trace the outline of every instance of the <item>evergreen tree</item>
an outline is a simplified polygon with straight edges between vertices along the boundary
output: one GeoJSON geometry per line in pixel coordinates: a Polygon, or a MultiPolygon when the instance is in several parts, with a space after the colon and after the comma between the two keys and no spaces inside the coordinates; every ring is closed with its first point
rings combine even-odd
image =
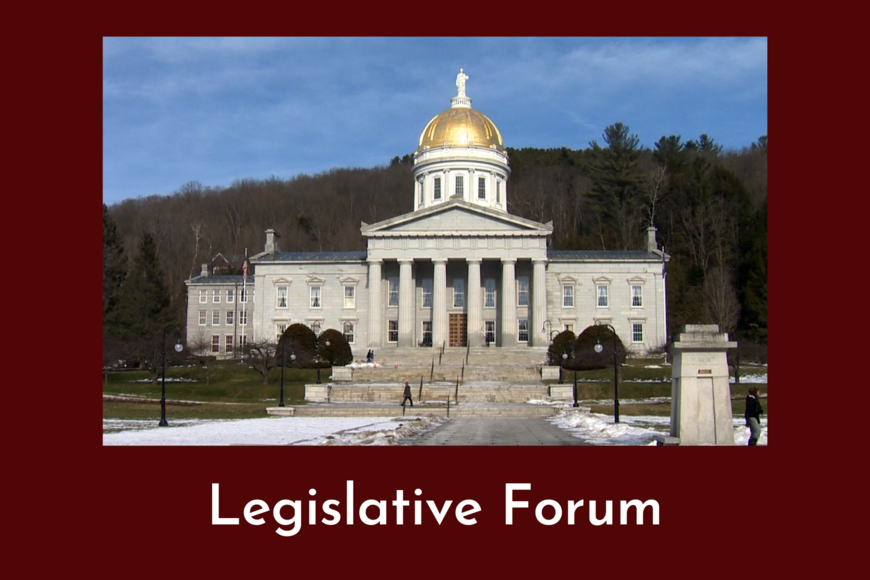
{"type": "Polygon", "coordinates": [[[118,308],[118,334],[124,338],[146,338],[162,331],[164,325],[174,321],[169,295],[163,282],[163,275],[158,262],[155,243],[151,235],[146,233],[141,236],[138,253],[134,259],[121,290],[118,308]]]}
{"type": "Polygon", "coordinates": [[[127,260],[124,254],[123,244],[117,230],[116,225],[108,211],[107,205],[103,204],[103,321],[104,333],[112,327],[121,289],[126,275],[127,265],[127,260]]]}
{"type": "Polygon", "coordinates": [[[603,138],[607,146],[603,148],[595,141],[591,141],[591,159],[586,166],[593,183],[590,199],[592,211],[598,215],[598,231],[603,250],[610,246],[625,250],[634,249],[639,244],[643,213],[643,201],[641,193],[641,177],[638,167],[638,160],[641,150],[639,146],[639,136],[630,134],[629,127],[618,122],[605,128],[603,138]]]}

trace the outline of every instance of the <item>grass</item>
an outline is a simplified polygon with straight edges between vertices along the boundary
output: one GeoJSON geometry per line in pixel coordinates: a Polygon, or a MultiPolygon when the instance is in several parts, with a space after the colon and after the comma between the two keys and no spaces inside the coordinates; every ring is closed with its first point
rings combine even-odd
{"type": "MultiPolygon", "coordinates": [[[[248,366],[231,361],[212,361],[206,368],[198,365],[171,367],[166,370],[167,417],[171,419],[228,419],[261,418],[266,416],[266,407],[277,406],[280,393],[280,368],[271,370],[269,385],[263,385],[261,376],[248,366]],[[177,401],[192,401],[199,404],[178,404],[177,401]],[[177,380],[196,381],[192,382],[174,382],[177,380]]],[[[622,367],[622,382],[619,386],[620,415],[670,416],[670,404],[645,402],[630,404],[624,401],[671,397],[671,368],[654,359],[639,360],[634,359],[622,367]],[[653,365],[661,368],[648,368],[653,365]]],[[[130,401],[103,401],[103,418],[108,419],[160,419],[161,384],[152,385],[147,371],[110,371],[104,377],[103,394],[127,397],[130,401]]],[[[613,369],[577,371],[579,401],[601,401],[601,403],[583,403],[594,412],[613,415],[613,369]]],[[[284,400],[287,405],[304,404],[304,385],[316,382],[316,370],[284,369],[284,400]]],[[[767,413],[767,384],[731,384],[733,416],[743,416],[744,399],[750,386],[759,386],[763,407],[767,413]]],[[[741,376],[767,373],[766,367],[741,366],[741,376]]],[[[564,371],[564,385],[573,384],[573,371],[564,371]]],[[[321,370],[322,378],[329,376],[329,369],[321,370]]]]}
{"type": "MultiPolygon", "coordinates": [[[[266,416],[266,407],[279,405],[281,369],[271,369],[269,385],[263,385],[261,375],[246,365],[230,362],[211,362],[206,369],[197,365],[166,368],[166,381],[167,416],[182,419],[228,419],[261,418],[266,416]],[[196,405],[178,404],[177,401],[194,401],[196,405]],[[197,382],[175,382],[180,380],[197,382]]],[[[109,371],[103,380],[103,394],[135,399],[131,401],[103,401],[103,415],[105,419],[160,419],[161,380],[152,385],[148,372],[141,371],[109,371]]],[[[314,383],[316,379],[316,370],[284,369],[284,404],[304,404],[304,385],[314,383]]]]}

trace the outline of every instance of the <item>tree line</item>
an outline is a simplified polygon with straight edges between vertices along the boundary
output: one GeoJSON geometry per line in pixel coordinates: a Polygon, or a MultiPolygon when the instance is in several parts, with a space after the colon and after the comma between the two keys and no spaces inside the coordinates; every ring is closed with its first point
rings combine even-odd
{"type": "MultiPolygon", "coordinates": [[[[627,125],[615,123],[585,149],[508,149],[511,172],[508,188],[508,213],[541,222],[553,221],[552,249],[642,249],[647,226],[655,225],[659,244],[672,257],[668,267],[668,327],[672,332],[686,323],[716,323],[724,330],[763,343],[767,340],[767,136],[739,150],[725,150],[707,135],[685,140],[680,135],[662,136],[651,149],[642,147],[627,125]]],[[[129,199],[104,208],[104,335],[128,340],[183,321],[186,298],[185,280],[200,273],[200,268],[219,252],[239,265],[242,257],[262,251],[268,227],[279,232],[282,251],[329,251],[366,249],[359,223],[373,223],[413,210],[412,154],[405,154],[380,167],[346,168],[290,178],[242,179],[226,187],[206,187],[192,180],[170,195],[129,199]],[[155,320],[150,331],[143,320],[155,320]]]]}

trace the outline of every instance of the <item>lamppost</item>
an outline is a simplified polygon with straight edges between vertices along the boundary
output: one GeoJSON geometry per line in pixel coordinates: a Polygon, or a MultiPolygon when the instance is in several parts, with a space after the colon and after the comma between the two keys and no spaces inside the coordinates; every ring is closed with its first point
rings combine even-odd
{"type": "MultiPolygon", "coordinates": [[[[576,408],[580,406],[577,399],[577,367],[576,360],[575,359],[573,351],[571,357],[574,362],[574,371],[573,394],[573,407],[576,408]]],[[[568,353],[563,353],[562,358],[566,362],[569,357],[568,353]]],[[[561,366],[560,368],[560,384],[561,382],[561,366]]]]}
{"type": "MultiPolygon", "coordinates": [[[[280,396],[279,407],[284,407],[284,369],[286,360],[285,356],[286,346],[286,341],[282,344],[281,369],[281,381],[280,396]]],[[[291,346],[291,353],[290,357],[292,365],[296,358],[295,351],[291,346]]]]}
{"type": "Polygon", "coordinates": [[[166,331],[171,328],[175,328],[178,333],[178,338],[174,347],[175,351],[180,353],[183,349],[180,338],[181,334],[180,328],[177,325],[171,324],[164,327],[162,343],[162,383],[161,406],[161,419],[158,426],[168,426],[165,409],[165,369],[166,347],[165,348],[166,331]]]}
{"type": "MultiPolygon", "coordinates": [[[[317,353],[317,377],[316,384],[321,384],[321,370],[322,356],[320,350],[319,336],[318,338],[316,355],[317,353]]],[[[328,337],[325,341],[325,347],[329,348],[330,344],[328,337]]]]}
{"type": "Polygon", "coordinates": [[[596,322],[596,326],[598,326],[597,343],[594,347],[595,352],[600,354],[604,348],[600,341],[601,327],[608,327],[612,333],[613,339],[613,350],[614,380],[614,409],[615,423],[619,423],[618,381],[618,363],[617,359],[616,334],[614,327],[608,324],[601,324],[600,322],[596,322]]]}

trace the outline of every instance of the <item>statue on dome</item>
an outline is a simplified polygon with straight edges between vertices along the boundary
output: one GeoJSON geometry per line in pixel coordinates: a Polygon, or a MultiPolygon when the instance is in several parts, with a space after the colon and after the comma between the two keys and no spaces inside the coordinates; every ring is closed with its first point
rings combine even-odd
{"type": "Polygon", "coordinates": [[[460,68],[460,72],[457,76],[456,80],[456,84],[458,91],[458,97],[466,97],[465,88],[466,81],[469,77],[465,75],[462,68],[460,68]]]}

